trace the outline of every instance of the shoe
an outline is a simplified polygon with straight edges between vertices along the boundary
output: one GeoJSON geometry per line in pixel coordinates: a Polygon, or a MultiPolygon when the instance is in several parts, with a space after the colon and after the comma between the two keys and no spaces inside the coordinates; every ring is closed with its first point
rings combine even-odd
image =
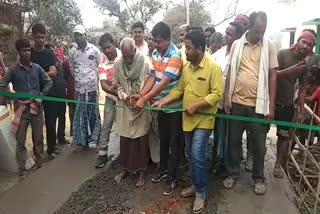
{"type": "Polygon", "coordinates": [[[56,155],[61,154],[62,153],[62,149],[58,147],[56,147],[54,153],[56,155]]]}
{"type": "Polygon", "coordinates": [[[256,195],[264,195],[266,190],[266,186],[264,182],[256,182],[254,187],[254,191],[256,195]]]}
{"type": "Polygon", "coordinates": [[[66,145],[71,143],[67,140],[65,139],[61,141],[56,142],[58,143],[56,144],[62,145],[66,145]]]}
{"type": "Polygon", "coordinates": [[[163,190],[163,195],[167,196],[171,195],[174,191],[174,190],[177,185],[176,181],[174,180],[173,180],[169,181],[169,182],[165,188],[164,192],[163,190]]]}
{"type": "Polygon", "coordinates": [[[167,173],[163,171],[161,172],[157,175],[155,176],[157,177],[151,178],[151,180],[152,182],[157,183],[161,181],[166,178],[167,178],[167,173]]]}
{"type": "Polygon", "coordinates": [[[197,196],[196,197],[194,201],[193,209],[193,213],[196,214],[201,213],[204,207],[205,201],[205,199],[197,196]]]}
{"type": "Polygon", "coordinates": [[[248,162],[247,162],[245,166],[245,170],[248,172],[252,172],[253,168],[253,164],[248,162]]]}
{"type": "Polygon", "coordinates": [[[184,198],[191,197],[189,196],[194,196],[195,194],[195,192],[193,186],[186,188],[181,191],[180,196],[184,198]]]}
{"type": "Polygon", "coordinates": [[[48,160],[52,160],[55,159],[56,155],[55,153],[50,153],[52,154],[48,154],[48,160]]]}
{"type": "Polygon", "coordinates": [[[35,160],[35,165],[37,170],[38,169],[42,167],[42,161],[40,160],[35,160]]]}
{"type": "Polygon", "coordinates": [[[20,170],[19,175],[19,180],[22,180],[26,178],[27,176],[27,170],[23,169],[25,170],[20,170]]]}
{"type": "Polygon", "coordinates": [[[96,161],[96,166],[95,164],[96,168],[100,168],[105,167],[103,166],[107,163],[108,159],[108,156],[106,155],[99,155],[96,161]]]}

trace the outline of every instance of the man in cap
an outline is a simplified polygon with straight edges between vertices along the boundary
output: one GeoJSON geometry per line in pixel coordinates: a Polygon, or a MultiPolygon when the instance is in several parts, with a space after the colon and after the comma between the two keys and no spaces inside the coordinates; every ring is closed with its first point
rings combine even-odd
{"type": "MultiPolygon", "coordinates": [[[[71,71],[75,78],[75,98],[77,101],[97,103],[98,95],[98,66],[101,59],[101,54],[98,48],[87,41],[85,28],[81,25],[76,25],[73,32],[76,44],[70,51],[70,59],[71,71]]],[[[76,108],[73,121],[73,143],[75,147],[74,151],[84,150],[88,149],[89,142],[98,143],[100,132],[100,118],[98,106],[89,104],[76,104],[76,108]]]]}
{"type": "Polygon", "coordinates": [[[247,15],[242,14],[238,14],[235,18],[234,22],[237,23],[241,24],[245,31],[247,31],[249,27],[249,19],[247,15]]]}

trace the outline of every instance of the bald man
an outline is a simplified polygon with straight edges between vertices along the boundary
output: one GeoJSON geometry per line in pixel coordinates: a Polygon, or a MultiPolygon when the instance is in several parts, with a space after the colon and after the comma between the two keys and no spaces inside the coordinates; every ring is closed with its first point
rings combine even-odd
{"type": "Polygon", "coordinates": [[[183,62],[186,62],[185,45],[184,42],[185,41],[185,37],[187,33],[190,29],[190,26],[186,24],[179,26],[179,32],[178,36],[179,46],[182,57],[183,62]]]}
{"type": "MultiPolygon", "coordinates": [[[[138,111],[131,109],[116,108],[117,128],[117,132],[120,136],[120,154],[119,158],[122,169],[122,172],[115,177],[115,181],[119,183],[129,174],[138,172],[139,175],[136,183],[136,187],[142,187],[145,183],[145,172],[149,158],[148,132],[150,127],[151,117],[150,112],[142,109],[138,111]]],[[[138,51],[133,39],[129,38],[124,38],[121,42],[120,47],[122,55],[115,60],[114,65],[114,84],[117,89],[118,98],[117,105],[123,106],[127,105],[133,106],[134,102],[129,95],[138,94],[143,87],[146,79],[149,73],[148,59],[142,53],[138,51]]]]}

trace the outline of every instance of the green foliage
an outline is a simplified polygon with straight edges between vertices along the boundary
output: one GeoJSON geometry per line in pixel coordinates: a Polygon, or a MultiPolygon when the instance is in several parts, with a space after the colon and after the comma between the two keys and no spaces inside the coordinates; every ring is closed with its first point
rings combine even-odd
{"type": "Polygon", "coordinates": [[[117,26],[121,29],[126,33],[130,32],[130,27],[135,21],[140,20],[146,25],[152,19],[154,15],[158,12],[164,7],[163,3],[159,0],[134,0],[130,1],[126,0],[94,0],[98,8],[103,12],[107,14],[112,17],[117,17],[117,26]]]}
{"type": "Polygon", "coordinates": [[[62,36],[71,35],[73,29],[76,24],[81,24],[82,20],[80,10],[74,0],[30,0],[28,1],[24,1],[24,5],[27,9],[29,13],[30,25],[28,32],[31,26],[35,23],[41,22],[47,27],[49,35],[62,36]]]}
{"type": "MultiPolygon", "coordinates": [[[[178,31],[180,26],[184,24],[186,24],[186,9],[184,5],[183,4],[179,4],[168,10],[164,17],[163,21],[169,25],[171,30],[171,37],[173,42],[177,43],[178,37],[178,31]]],[[[208,27],[211,21],[211,17],[210,12],[206,10],[204,5],[201,1],[193,0],[190,3],[190,25],[196,27],[201,27],[203,28],[208,27]]]]}

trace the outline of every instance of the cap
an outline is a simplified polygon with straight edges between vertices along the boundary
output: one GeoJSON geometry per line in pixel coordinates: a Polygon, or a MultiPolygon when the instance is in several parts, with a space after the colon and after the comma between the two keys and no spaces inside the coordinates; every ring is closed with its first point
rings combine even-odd
{"type": "Polygon", "coordinates": [[[86,32],[86,30],[84,26],[82,25],[76,25],[74,28],[73,33],[85,34],[86,32]]]}
{"type": "Polygon", "coordinates": [[[249,20],[247,16],[242,14],[238,14],[235,18],[234,22],[241,23],[246,26],[250,25],[249,24],[249,20]]]}

